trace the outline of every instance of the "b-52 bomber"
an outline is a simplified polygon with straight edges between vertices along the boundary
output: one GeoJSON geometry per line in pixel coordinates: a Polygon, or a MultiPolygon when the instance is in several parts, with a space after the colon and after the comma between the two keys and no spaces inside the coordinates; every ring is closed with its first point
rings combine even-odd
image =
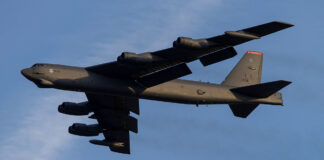
{"type": "Polygon", "coordinates": [[[105,138],[104,140],[90,140],[90,143],[109,147],[111,151],[127,154],[130,154],[129,131],[138,132],[137,118],[130,116],[130,111],[139,115],[139,99],[144,99],[197,105],[204,104],[228,104],[235,116],[245,118],[260,104],[283,105],[282,95],[277,91],[291,83],[282,80],[265,83],[261,83],[262,59],[263,55],[259,52],[248,51],[221,84],[207,83],[177,79],[192,73],[186,63],[199,59],[203,66],[207,66],[219,62],[237,55],[234,46],[244,43],[293,26],[287,23],[274,21],[272,22],[237,31],[227,31],[222,35],[204,39],[196,39],[180,37],[173,43],[173,47],[153,52],[147,52],[139,54],[124,52],[118,57],[116,61],[83,68],[62,65],[38,63],[21,71],[26,78],[33,82],[40,88],[53,88],[72,91],[85,92],[88,101],[79,103],[63,102],[58,108],[59,112],[71,115],[87,115],[92,112],[89,118],[96,119],[99,123],[90,125],[75,123],[69,127],[69,133],[81,136],[97,136],[102,132],[105,138]]]}

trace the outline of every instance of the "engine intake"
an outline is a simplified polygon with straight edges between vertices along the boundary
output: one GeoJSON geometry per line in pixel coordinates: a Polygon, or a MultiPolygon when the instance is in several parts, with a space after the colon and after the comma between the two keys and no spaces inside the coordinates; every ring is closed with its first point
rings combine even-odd
{"type": "Polygon", "coordinates": [[[82,136],[98,136],[101,131],[100,126],[97,124],[88,125],[80,123],[75,123],[71,126],[70,126],[68,130],[70,134],[72,134],[82,136]]]}
{"type": "Polygon", "coordinates": [[[211,47],[211,46],[216,44],[216,43],[209,41],[205,39],[201,39],[195,40],[191,38],[183,37],[178,37],[176,41],[173,42],[173,47],[178,48],[182,48],[199,49],[206,48],[211,47]]]}
{"type": "Polygon", "coordinates": [[[89,105],[88,106],[88,102],[77,103],[67,102],[63,102],[62,104],[58,106],[58,111],[61,113],[71,115],[88,115],[91,111],[91,109],[89,105]]]}

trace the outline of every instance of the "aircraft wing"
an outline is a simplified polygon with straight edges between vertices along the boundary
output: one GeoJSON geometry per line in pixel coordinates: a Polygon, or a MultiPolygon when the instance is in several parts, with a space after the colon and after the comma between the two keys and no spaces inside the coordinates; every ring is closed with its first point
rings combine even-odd
{"type": "Polygon", "coordinates": [[[137,119],[130,116],[130,111],[135,112],[133,113],[139,114],[139,107],[137,98],[125,97],[104,95],[100,95],[96,94],[86,93],[87,98],[89,103],[92,107],[94,111],[94,115],[90,116],[89,118],[97,119],[99,125],[102,131],[105,138],[104,140],[92,140],[89,142],[98,145],[108,146],[111,151],[127,154],[130,154],[129,131],[136,133],[138,132],[137,123],[137,119]]]}
{"type": "Polygon", "coordinates": [[[111,77],[126,79],[133,79],[141,82],[144,86],[149,87],[190,74],[192,73],[186,65],[186,63],[199,59],[204,66],[206,66],[232,57],[237,54],[233,47],[234,46],[247,42],[251,40],[258,39],[269,34],[285,29],[294,25],[292,25],[287,23],[274,21],[272,22],[237,31],[227,31],[222,35],[204,39],[195,39],[180,37],[173,43],[173,47],[153,52],[149,52],[138,54],[125,52],[120,56],[119,56],[117,61],[112,62],[88,67],[86,69],[93,72],[111,77]]]}

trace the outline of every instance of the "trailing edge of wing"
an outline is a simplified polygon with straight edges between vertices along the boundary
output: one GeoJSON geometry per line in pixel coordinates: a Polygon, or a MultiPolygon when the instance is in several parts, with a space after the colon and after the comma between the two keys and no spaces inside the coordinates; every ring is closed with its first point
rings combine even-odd
{"type": "Polygon", "coordinates": [[[274,21],[272,22],[271,22],[256,26],[237,31],[226,31],[225,34],[218,36],[212,37],[207,39],[208,41],[212,41],[217,43],[220,44],[231,46],[237,45],[254,39],[258,39],[262,37],[273,33],[282,30],[293,26],[294,25],[284,22],[274,21]]]}
{"type": "Polygon", "coordinates": [[[109,147],[111,151],[126,154],[130,154],[130,147],[129,132],[127,131],[122,130],[118,131],[104,131],[104,135],[105,139],[103,140],[90,140],[89,142],[96,145],[108,146],[109,147]]]}
{"type": "Polygon", "coordinates": [[[181,64],[165,69],[160,71],[154,72],[151,74],[146,75],[142,77],[137,80],[138,82],[146,87],[151,87],[168,81],[176,79],[183,76],[188,75],[192,73],[188,66],[184,63],[181,63],[181,64]]]}
{"type": "MultiPolygon", "coordinates": [[[[208,44],[207,46],[200,49],[189,49],[185,47],[173,47],[160,50],[148,53],[143,53],[136,55],[137,58],[142,57],[144,62],[149,54],[149,59],[153,60],[152,56],[153,57],[159,57],[160,61],[152,61],[149,63],[141,63],[137,64],[131,63],[120,63],[116,61],[97,65],[84,68],[87,70],[95,73],[114,78],[127,79],[135,80],[146,75],[150,74],[154,74],[170,67],[184,63],[188,63],[203,57],[204,56],[209,55],[201,60],[204,65],[215,63],[223,58],[215,55],[211,55],[213,53],[226,48],[244,43],[264,36],[273,33],[293,26],[294,25],[283,22],[275,21],[269,23],[264,24],[236,31],[228,31],[221,35],[212,37],[205,39],[200,39],[203,41],[196,40],[197,43],[203,42],[208,44]],[[210,58],[211,60],[207,60],[210,58]]],[[[153,86],[164,82],[164,81],[157,83],[151,83],[147,86],[153,86]]],[[[144,77],[143,82],[148,79],[144,77]]]]}
{"type": "Polygon", "coordinates": [[[203,65],[204,66],[208,66],[208,65],[216,63],[233,57],[236,55],[237,55],[237,53],[233,47],[229,47],[227,48],[226,48],[222,50],[214,52],[202,57],[199,59],[200,61],[203,65]]]}
{"type": "Polygon", "coordinates": [[[242,32],[252,34],[259,37],[263,36],[279,31],[293,26],[294,25],[284,22],[276,21],[272,21],[274,22],[271,22],[264,24],[249,28],[239,31],[242,32]]]}
{"type": "Polygon", "coordinates": [[[109,130],[109,127],[115,128],[119,128],[124,130],[128,130],[134,132],[134,133],[138,133],[138,126],[137,119],[131,116],[127,115],[124,114],[124,113],[107,109],[102,109],[104,110],[96,111],[95,110],[95,115],[98,121],[100,126],[103,128],[108,128],[109,130]]]}

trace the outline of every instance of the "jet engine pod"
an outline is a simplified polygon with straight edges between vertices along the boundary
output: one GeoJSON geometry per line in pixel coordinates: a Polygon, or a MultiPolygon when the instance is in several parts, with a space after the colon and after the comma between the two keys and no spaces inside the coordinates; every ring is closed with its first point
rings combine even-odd
{"type": "Polygon", "coordinates": [[[149,52],[139,54],[128,52],[123,52],[117,59],[118,62],[121,63],[139,64],[148,64],[154,62],[155,62],[163,60],[161,57],[155,56],[153,55],[149,52]]]}
{"type": "Polygon", "coordinates": [[[88,102],[77,103],[67,102],[63,102],[60,106],[59,104],[58,111],[61,113],[71,115],[88,115],[91,111],[91,109],[89,105],[88,106],[88,102]]]}
{"type": "Polygon", "coordinates": [[[118,55],[117,61],[120,62],[125,62],[133,60],[137,60],[139,57],[136,53],[130,52],[123,52],[119,57],[118,55]]]}
{"type": "Polygon", "coordinates": [[[98,136],[101,131],[100,126],[97,124],[88,125],[80,123],[75,123],[71,126],[70,126],[68,130],[70,134],[72,134],[82,136],[98,136]]]}
{"type": "Polygon", "coordinates": [[[215,43],[207,40],[205,39],[201,39],[195,40],[191,38],[183,37],[178,37],[176,41],[173,42],[173,47],[176,48],[183,48],[198,49],[207,48],[213,45],[215,45],[215,43]]]}

